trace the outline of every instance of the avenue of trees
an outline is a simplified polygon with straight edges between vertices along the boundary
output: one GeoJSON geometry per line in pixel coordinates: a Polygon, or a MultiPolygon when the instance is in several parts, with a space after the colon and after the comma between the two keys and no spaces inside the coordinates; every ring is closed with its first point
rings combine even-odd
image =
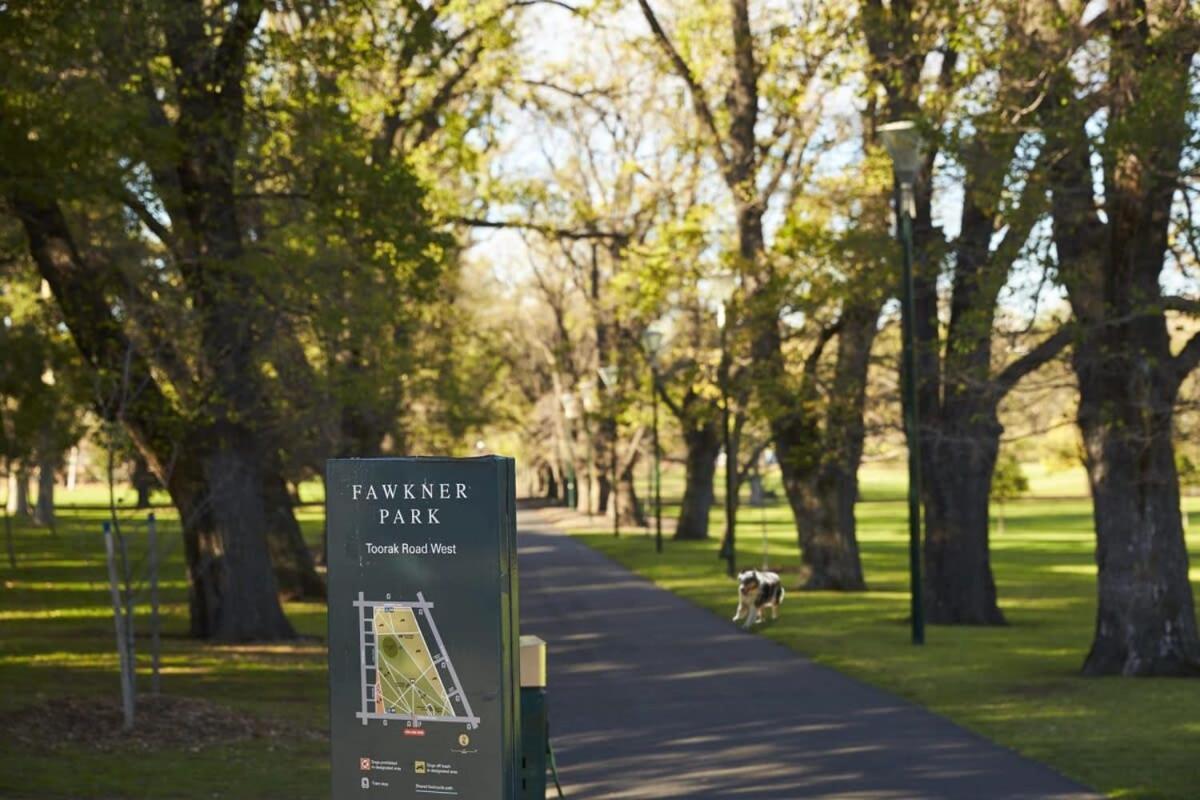
{"type": "Polygon", "coordinates": [[[645,524],[651,394],[662,411],[665,455],[686,471],[676,538],[708,539],[721,464],[736,486],[753,483],[771,453],[794,521],[806,588],[851,591],[868,588],[855,527],[859,469],[873,440],[899,450],[899,325],[893,177],[875,131],[889,120],[915,120],[926,144],[912,208],[926,608],[934,624],[1005,624],[988,554],[997,499],[1016,491],[1004,420],[1035,415],[1038,390],[1068,399],[1095,508],[1098,613],[1085,674],[1200,675],[1200,645],[1180,508],[1181,477],[1191,481],[1200,381],[1200,231],[1200,10],[1187,0],[764,0],[481,0],[369,0],[365,3],[147,0],[81,4],[33,0],[0,10],[0,236],[4,326],[0,334],[0,452],[14,485],[54,473],[89,419],[118,427],[182,515],[194,636],[233,640],[291,636],[279,597],[322,597],[318,560],[299,535],[292,488],[334,456],[473,451],[477,440],[519,456],[530,491],[561,497],[574,480],[580,509],[645,524]],[[644,346],[649,331],[665,335],[657,355],[644,346]]]}

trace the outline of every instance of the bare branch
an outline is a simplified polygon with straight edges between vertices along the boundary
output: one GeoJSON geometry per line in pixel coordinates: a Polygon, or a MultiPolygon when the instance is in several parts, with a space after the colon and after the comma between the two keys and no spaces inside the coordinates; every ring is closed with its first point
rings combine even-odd
{"type": "Polygon", "coordinates": [[[676,72],[686,85],[692,97],[694,107],[699,118],[714,139],[716,155],[723,170],[729,172],[731,167],[724,146],[724,141],[712,112],[706,93],[695,77],[690,67],[682,57],[659,22],[648,0],[637,0],[647,22],[664,52],[674,67],[676,72]]]}
{"type": "Polygon", "coordinates": [[[1074,331],[1069,327],[1063,327],[1031,350],[1003,369],[996,377],[994,382],[993,395],[997,400],[1007,394],[1020,380],[1058,355],[1072,339],[1074,331]]]}
{"type": "Polygon", "coordinates": [[[552,238],[579,240],[605,239],[625,243],[628,239],[628,233],[591,229],[572,229],[532,222],[505,220],[493,220],[460,216],[451,218],[450,221],[472,227],[499,229],[516,229],[536,232],[552,238]]]}
{"type": "Polygon", "coordinates": [[[1194,369],[1200,366],[1200,333],[1196,333],[1189,340],[1180,352],[1174,359],[1174,364],[1178,383],[1182,383],[1194,369]]]}

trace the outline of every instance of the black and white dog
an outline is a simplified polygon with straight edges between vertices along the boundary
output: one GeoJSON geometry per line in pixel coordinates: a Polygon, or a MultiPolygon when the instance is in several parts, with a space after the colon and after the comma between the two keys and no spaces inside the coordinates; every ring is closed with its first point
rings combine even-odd
{"type": "Polygon", "coordinates": [[[739,574],[738,605],[732,621],[738,622],[745,613],[747,617],[744,627],[748,630],[761,619],[768,607],[772,613],[772,619],[776,619],[785,594],[778,573],[753,570],[746,570],[739,574]]]}

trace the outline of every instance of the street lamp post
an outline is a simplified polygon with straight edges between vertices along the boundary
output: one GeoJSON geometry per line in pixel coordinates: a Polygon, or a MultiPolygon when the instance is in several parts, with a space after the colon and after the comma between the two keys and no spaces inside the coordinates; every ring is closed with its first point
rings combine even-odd
{"type": "Polygon", "coordinates": [[[882,125],[878,130],[880,140],[892,159],[896,184],[897,226],[902,245],[902,377],[908,450],[909,561],[910,569],[911,637],[914,645],[924,644],[924,614],[921,569],[921,485],[919,417],[915,345],[915,307],[913,269],[913,217],[915,213],[915,183],[921,166],[922,150],[921,135],[912,121],[900,121],[882,125]]]}
{"type": "Polygon", "coordinates": [[[661,483],[657,401],[658,375],[658,355],[664,338],[660,331],[649,328],[644,333],[642,339],[648,358],[651,370],[652,432],[653,462],[653,489],[655,509],[655,548],[657,553],[662,553],[663,548],[661,508],[661,483]]]}
{"type": "Polygon", "coordinates": [[[720,307],[719,321],[721,345],[721,369],[718,377],[722,399],[723,444],[726,456],[725,461],[725,513],[726,529],[723,549],[727,565],[727,575],[733,578],[736,574],[736,524],[735,519],[736,507],[737,463],[732,447],[730,408],[728,385],[726,305],[724,301],[720,307]]]}
{"type": "Polygon", "coordinates": [[[586,464],[587,470],[585,500],[587,517],[593,516],[593,500],[599,500],[593,497],[593,486],[595,482],[595,456],[591,430],[588,420],[595,410],[595,381],[591,379],[580,382],[580,393],[584,412],[583,425],[587,447],[586,458],[586,464]]]}
{"type": "Polygon", "coordinates": [[[578,417],[578,407],[577,400],[572,392],[563,392],[560,398],[566,423],[567,478],[567,483],[565,490],[566,507],[574,509],[576,505],[577,493],[577,482],[574,464],[574,449],[573,445],[574,431],[573,421],[578,417]]]}
{"type": "Polygon", "coordinates": [[[736,544],[737,460],[732,447],[730,400],[728,388],[729,368],[728,333],[728,314],[735,285],[732,276],[722,276],[710,280],[714,285],[716,298],[719,302],[717,313],[717,321],[720,332],[720,359],[718,373],[718,384],[722,402],[723,445],[725,453],[725,534],[718,556],[726,560],[728,576],[736,576],[736,544]]]}
{"type": "MultiPolygon", "coordinates": [[[[615,414],[615,404],[613,404],[613,421],[612,440],[610,444],[611,478],[609,500],[613,517],[613,534],[616,539],[620,536],[618,497],[618,432],[615,414]]],[[[608,365],[597,370],[606,389],[611,394],[615,392],[619,378],[619,367],[615,365],[608,365]]]]}

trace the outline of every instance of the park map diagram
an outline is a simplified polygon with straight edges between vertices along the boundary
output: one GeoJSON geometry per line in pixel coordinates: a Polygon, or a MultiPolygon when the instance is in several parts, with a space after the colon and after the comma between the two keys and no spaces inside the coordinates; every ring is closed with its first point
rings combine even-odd
{"type": "Polygon", "coordinates": [[[473,713],[433,618],[433,605],[418,591],[415,601],[393,600],[390,595],[383,601],[369,600],[360,592],[354,604],[359,617],[361,672],[361,709],[356,715],[365,725],[374,720],[403,722],[408,728],[418,728],[429,722],[463,723],[469,729],[477,728],[480,720],[473,713]]]}

